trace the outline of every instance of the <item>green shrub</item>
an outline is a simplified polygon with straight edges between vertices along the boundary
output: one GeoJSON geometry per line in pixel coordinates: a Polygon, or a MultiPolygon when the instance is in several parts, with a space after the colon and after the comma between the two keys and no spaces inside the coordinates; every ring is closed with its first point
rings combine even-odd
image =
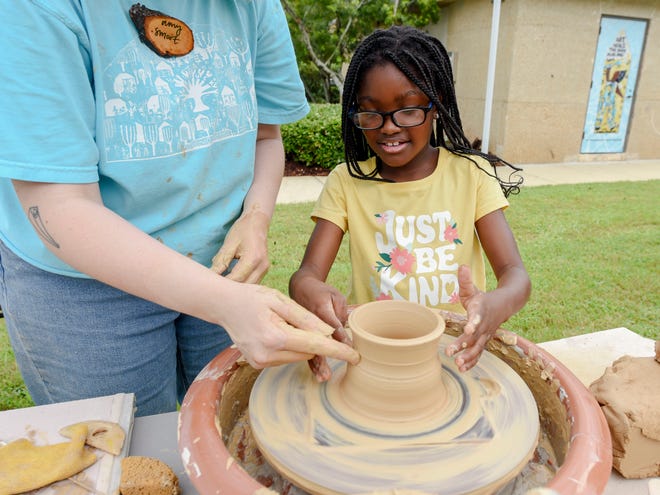
{"type": "Polygon", "coordinates": [[[344,161],[344,154],[341,136],[341,104],[311,104],[310,113],[304,118],[294,123],[283,125],[281,129],[287,159],[301,163],[307,166],[318,166],[332,170],[337,164],[344,161]]]}

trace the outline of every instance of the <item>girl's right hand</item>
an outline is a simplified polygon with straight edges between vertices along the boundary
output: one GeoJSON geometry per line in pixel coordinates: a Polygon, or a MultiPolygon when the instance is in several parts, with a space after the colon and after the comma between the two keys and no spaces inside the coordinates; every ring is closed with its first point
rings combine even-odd
{"type": "MultiPolygon", "coordinates": [[[[332,286],[304,273],[304,270],[299,270],[291,279],[289,290],[293,299],[316,315],[335,329],[332,335],[333,339],[352,346],[351,340],[344,328],[346,322],[348,318],[348,306],[345,296],[332,286]]],[[[311,369],[319,381],[327,381],[331,375],[331,370],[324,355],[316,355],[308,361],[311,369]]]]}
{"type": "Polygon", "coordinates": [[[292,277],[289,287],[289,291],[292,299],[316,315],[329,325],[334,329],[343,328],[348,318],[348,306],[345,296],[338,290],[332,286],[313,277],[306,275],[300,270],[292,277]]]}

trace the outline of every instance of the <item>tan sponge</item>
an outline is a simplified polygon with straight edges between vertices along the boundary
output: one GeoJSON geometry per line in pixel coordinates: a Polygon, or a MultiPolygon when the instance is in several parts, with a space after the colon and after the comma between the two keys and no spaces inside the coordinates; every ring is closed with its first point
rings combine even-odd
{"type": "Polygon", "coordinates": [[[128,456],[123,459],[121,464],[120,491],[121,495],[179,495],[180,491],[177,477],[170,467],[159,459],[141,456],[128,456]]]}

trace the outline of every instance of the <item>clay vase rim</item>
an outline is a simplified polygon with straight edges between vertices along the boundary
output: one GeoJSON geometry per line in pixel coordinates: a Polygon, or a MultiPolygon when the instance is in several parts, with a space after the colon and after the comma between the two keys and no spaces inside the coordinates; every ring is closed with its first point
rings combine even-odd
{"type": "Polygon", "coordinates": [[[365,340],[371,342],[392,347],[411,347],[425,344],[433,340],[439,340],[445,331],[445,321],[439,313],[419,304],[406,301],[383,300],[370,302],[356,307],[350,312],[348,319],[348,328],[352,335],[365,340]],[[419,315],[423,314],[429,317],[429,321],[433,320],[433,326],[430,331],[416,337],[395,338],[382,336],[365,329],[363,325],[358,321],[365,313],[376,312],[384,312],[403,311],[419,315]]]}

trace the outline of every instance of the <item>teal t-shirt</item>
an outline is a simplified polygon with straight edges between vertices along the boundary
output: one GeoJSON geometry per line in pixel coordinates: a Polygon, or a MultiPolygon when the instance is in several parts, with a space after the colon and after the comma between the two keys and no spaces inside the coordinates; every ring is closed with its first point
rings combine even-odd
{"type": "Polygon", "coordinates": [[[74,276],[83,276],[50,253],[32,228],[13,191],[11,179],[59,183],[99,183],[104,204],[137,227],[176,250],[208,266],[232,223],[237,218],[253,178],[257,124],[284,124],[301,118],[309,111],[285,19],[279,0],[152,0],[147,6],[187,23],[194,35],[194,49],[181,57],[161,57],[142,42],[128,12],[133,0],[35,0],[3,3],[3,35],[5,50],[0,59],[0,232],[0,239],[21,258],[44,270],[74,276]]]}

